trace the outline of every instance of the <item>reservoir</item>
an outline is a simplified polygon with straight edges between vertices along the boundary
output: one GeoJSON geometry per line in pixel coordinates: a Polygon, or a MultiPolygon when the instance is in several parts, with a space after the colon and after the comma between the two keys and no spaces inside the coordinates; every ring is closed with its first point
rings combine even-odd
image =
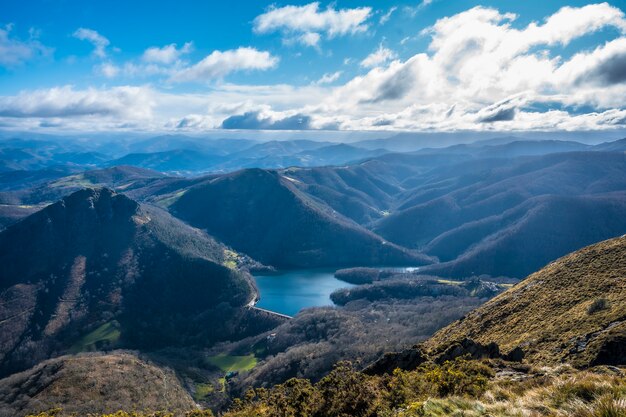
{"type": "Polygon", "coordinates": [[[299,270],[278,271],[278,273],[269,275],[254,275],[260,294],[260,300],[255,306],[269,310],[292,316],[302,309],[309,307],[333,305],[329,295],[335,290],[341,288],[352,287],[353,285],[339,280],[334,277],[335,269],[303,269],[299,270]]]}

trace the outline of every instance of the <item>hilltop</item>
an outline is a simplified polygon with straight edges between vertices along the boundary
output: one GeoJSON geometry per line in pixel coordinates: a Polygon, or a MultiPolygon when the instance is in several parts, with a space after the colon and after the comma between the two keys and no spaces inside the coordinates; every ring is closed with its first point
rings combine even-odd
{"type": "Polygon", "coordinates": [[[280,267],[297,267],[373,265],[422,265],[428,262],[428,258],[390,243],[300,191],[292,182],[296,181],[277,172],[259,169],[249,169],[209,179],[186,190],[170,208],[172,213],[195,227],[203,229],[223,242],[265,264],[280,267]]]}
{"type": "Polygon", "coordinates": [[[167,409],[177,413],[193,410],[196,406],[191,397],[183,387],[175,373],[166,368],[157,366],[131,352],[113,352],[108,354],[96,353],[74,356],[65,356],[45,361],[28,370],[0,380],[0,417],[14,417],[56,408],[60,408],[67,414],[103,413],[108,411],[121,409],[156,410],[167,409]]]}
{"type": "Polygon", "coordinates": [[[626,235],[590,246],[559,259],[473,311],[465,317],[440,331],[424,345],[429,349],[468,338],[484,344],[496,342],[505,353],[519,346],[525,351],[525,361],[537,364],[569,363],[578,366],[606,365],[626,365],[626,235]]]}

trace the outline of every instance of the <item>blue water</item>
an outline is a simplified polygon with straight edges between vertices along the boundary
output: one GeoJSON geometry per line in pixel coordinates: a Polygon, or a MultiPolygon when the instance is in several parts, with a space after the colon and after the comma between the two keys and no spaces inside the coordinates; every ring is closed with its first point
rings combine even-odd
{"type": "Polygon", "coordinates": [[[261,308],[292,316],[304,308],[309,307],[334,305],[328,296],[335,290],[341,288],[352,287],[353,285],[339,280],[334,277],[334,270],[323,269],[286,270],[274,275],[254,275],[260,294],[260,300],[256,305],[261,308]]]}

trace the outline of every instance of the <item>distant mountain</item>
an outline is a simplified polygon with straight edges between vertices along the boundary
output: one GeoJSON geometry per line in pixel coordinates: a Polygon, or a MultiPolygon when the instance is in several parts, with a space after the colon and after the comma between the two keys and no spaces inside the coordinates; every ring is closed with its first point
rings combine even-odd
{"type": "Polygon", "coordinates": [[[243,150],[252,146],[259,142],[256,141],[243,139],[215,139],[203,137],[194,137],[182,135],[163,135],[141,140],[136,140],[131,142],[128,147],[128,153],[152,153],[174,151],[183,149],[188,150],[217,155],[225,155],[243,150]]]}
{"type": "Polygon", "coordinates": [[[196,227],[201,228],[229,245],[263,263],[282,268],[353,265],[390,265],[423,264],[428,262],[426,257],[412,253],[387,242],[339,214],[327,206],[310,198],[296,187],[290,178],[282,175],[278,172],[258,169],[249,169],[207,180],[188,189],[170,208],[172,213],[196,227]]]}
{"type": "Polygon", "coordinates": [[[101,153],[95,152],[63,152],[54,155],[53,160],[58,164],[73,164],[83,166],[99,166],[103,164],[110,159],[110,157],[101,153]]]}
{"type": "Polygon", "coordinates": [[[386,149],[392,152],[413,152],[425,148],[439,146],[446,146],[456,142],[450,143],[438,135],[434,135],[415,133],[404,132],[386,138],[365,140],[354,142],[353,145],[367,149],[386,149]]]}
{"type": "Polygon", "coordinates": [[[77,143],[62,141],[57,142],[53,141],[25,140],[17,139],[8,139],[10,140],[0,141],[0,172],[4,171],[23,170],[40,170],[46,168],[57,166],[74,167],[96,167],[108,160],[108,156],[97,152],[87,151],[77,143]]]}
{"type": "Polygon", "coordinates": [[[369,227],[372,222],[388,215],[391,208],[395,208],[397,202],[412,185],[406,183],[414,180],[421,184],[423,175],[438,167],[443,167],[463,161],[464,157],[457,155],[421,155],[392,153],[378,156],[347,166],[338,166],[303,168],[294,167],[281,171],[286,177],[294,179],[293,184],[308,195],[323,202],[338,212],[362,225],[369,227]]]}
{"type": "Polygon", "coordinates": [[[351,143],[355,146],[370,149],[385,149],[395,152],[413,152],[425,148],[434,148],[445,147],[461,143],[471,143],[476,141],[485,140],[485,134],[470,132],[463,132],[439,133],[401,132],[386,138],[358,141],[351,143]]]}
{"type": "MultiPolygon", "coordinates": [[[[189,142],[189,138],[180,141],[180,148],[163,151],[153,152],[132,153],[107,162],[108,166],[123,165],[129,165],[152,169],[162,172],[177,173],[230,172],[245,168],[282,168],[292,166],[321,166],[347,163],[379,155],[386,152],[385,150],[369,150],[348,145],[304,140],[280,141],[272,141],[252,145],[242,150],[232,147],[227,151],[219,146],[210,146],[214,142],[199,143],[195,141],[189,142]]],[[[168,148],[174,146],[172,137],[167,137],[168,148]]],[[[155,146],[146,146],[151,150],[155,146]]],[[[156,146],[156,148],[161,148],[166,146],[156,146]]]]}
{"type": "Polygon", "coordinates": [[[270,141],[257,144],[238,152],[231,157],[234,159],[259,158],[270,156],[282,156],[293,155],[305,151],[309,151],[331,145],[333,144],[329,142],[321,142],[309,140],[288,140],[286,141],[270,141]]]}
{"type": "Polygon", "coordinates": [[[0,173],[0,190],[5,191],[18,190],[32,187],[58,178],[67,176],[71,174],[76,173],[76,169],[72,167],[61,166],[34,170],[14,170],[0,173]]]}
{"type": "Polygon", "coordinates": [[[194,401],[173,372],[161,366],[157,366],[131,353],[116,352],[107,354],[96,353],[79,356],[65,356],[45,361],[28,370],[0,380],[0,417],[9,417],[22,416],[60,407],[68,415],[86,415],[94,413],[114,413],[121,409],[130,410],[160,410],[167,409],[171,412],[180,413],[188,412],[196,408],[194,401]]]}
{"type": "Polygon", "coordinates": [[[343,215],[362,225],[383,217],[384,213],[392,204],[396,195],[404,190],[388,173],[383,173],[371,164],[365,163],[346,167],[291,168],[281,171],[282,176],[293,179],[292,184],[312,197],[318,199],[343,215]]]}
{"type": "Polygon", "coordinates": [[[7,374],[30,366],[38,361],[59,353],[120,346],[156,348],[171,345],[208,345],[220,340],[246,336],[246,332],[265,328],[252,311],[244,307],[257,295],[249,275],[227,267],[224,247],[198,230],[190,228],[158,209],[142,206],[125,196],[106,189],[86,189],[77,192],[13,225],[0,234],[0,374],[7,374]]]}
{"type": "Polygon", "coordinates": [[[450,261],[425,268],[425,272],[447,276],[469,276],[482,273],[498,276],[522,277],[537,270],[560,256],[593,243],[626,233],[626,192],[587,196],[547,196],[535,197],[500,215],[496,215],[474,222],[467,223],[460,227],[446,232],[428,244],[424,251],[430,254],[450,261]]]}
{"type": "Polygon", "coordinates": [[[293,167],[312,167],[334,165],[341,165],[386,153],[386,150],[369,150],[343,144],[336,144],[328,145],[324,142],[302,141],[287,141],[285,142],[270,142],[258,145],[248,150],[225,157],[225,162],[219,163],[211,167],[215,171],[227,172],[245,168],[258,168],[269,169],[293,167]]]}
{"type": "Polygon", "coordinates": [[[595,149],[594,147],[577,142],[553,140],[515,140],[508,142],[504,139],[500,140],[484,141],[470,144],[461,144],[443,148],[425,148],[416,153],[423,154],[453,154],[466,155],[481,159],[490,158],[513,158],[521,156],[529,156],[544,155],[553,153],[581,151],[595,149]]]}
{"type": "Polygon", "coordinates": [[[419,248],[450,263],[431,267],[437,273],[469,275],[478,274],[503,275],[521,277],[537,269],[549,261],[588,244],[625,233],[626,226],[620,213],[626,203],[626,157],[621,153],[577,152],[534,157],[499,160],[482,160],[449,166],[416,176],[411,182],[419,185],[404,192],[395,209],[387,216],[378,220],[373,229],[382,236],[398,244],[412,248],[419,248]]]}
{"type": "Polygon", "coordinates": [[[525,353],[525,359],[534,364],[550,364],[569,363],[576,366],[611,365],[626,365],[626,323],[624,313],[626,309],[626,236],[593,245],[563,257],[530,276],[518,284],[439,332],[425,344],[431,348],[468,338],[484,344],[495,341],[505,353],[520,346],[525,353]]]}
{"type": "Polygon", "coordinates": [[[108,165],[114,166],[121,165],[127,165],[155,170],[161,172],[175,172],[179,173],[192,172],[190,173],[210,170],[215,165],[222,161],[223,157],[216,155],[207,154],[192,150],[182,149],[168,151],[149,153],[137,153],[129,154],[121,158],[108,162],[108,165]]]}
{"type": "Polygon", "coordinates": [[[71,175],[59,177],[26,189],[0,192],[0,200],[1,204],[22,205],[29,205],[55,201],[71,193],[86,187],[100,187],[117,188],[126,191],[145,186],[154,181],[167,176],[156,171],[129,166],[116,166],[110,168],[91,170],[71,175]]]}
{"type": "Polygon", "coordinates": [[[626,152],[626,138],[624,139],[618,140],[610,142],[605,142],[597,145],[593,147],[593,150],[607,152],[626,152]]]}
{"type": "Polygon", "coordinates": [[[27,149],[13,148],[4,148],[0,150],[0,171],[27,170],[40,169],[44,168],[48,165],[48,161],[41,156],[27,149]]]}
{"type": "Polygon", "coordinates": [[[370,150],[346,144],[336,144],[297,153],[294,157],[302,161],[298,166],[311,166],[334,165],[344,164],[384,154],[390,152],[384,149],[378,149],[370,150]]]}

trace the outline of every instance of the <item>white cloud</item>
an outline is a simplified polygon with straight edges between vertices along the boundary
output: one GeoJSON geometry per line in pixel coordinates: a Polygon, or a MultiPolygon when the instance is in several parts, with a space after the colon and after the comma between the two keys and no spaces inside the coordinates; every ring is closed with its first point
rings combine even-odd
{"type": "Polygon", "coordinates": [[[392,60],[397,58],[397,54],[393,51],[385,47],[381,44],[378,49],[373,52],[360,62],[360,66],[367,68],[372,68],[386,63],[392,60]]]}
{"type": "Polygon", "coordinates": [[[266,51],[260,51],[254,48],[243,47],[234,50],[220,51],[215,51],[196,64],[176,72],[172,77],[172,81],[183,82],[187,82],[191,81],[198,82],[220,79],[233,72],[245,70],[267,70],[277,66],[279,59],[266,51]]]}
{"type": "Polygon", "coordinates": [[[96,31],[91,29],[85,28],[78,28],[73,34],[74,37],[80,40],[84,40],[90,42],[94,47],[93,54],[98,57],[102,58],[106,57],[106,47],[111,43],[108,39],[100,34],[96,31]]]}
{"type": "MultiPolygon", "coordinates": [[[[330,73],[307,85],[238,85],[221,82],[212,84],[208,93],[186,94],[158,91],[142,87],[139,91],[110,89],[76,90],[66,87],[60,91],[36,91],[0,98],[0,123],[25,123],[45,117],[52,123],[64,123],[82,127],[88,119],[99,126],[110,126],[114,123],[152,128],[202,130],[224,126],[242,128],[291,128],[302,125],[314,129],[333,127],[356,130],[388,129],[430,131],[489,130],[557,130],[612,129],[626,126],[626,18],[621,10],[604,3],[577,8],[565,7],[542,21],[520,24],[516,15],[490,8],[478,7],[439,20],[420,34],[430,41],[427,49],[401,60],[382,45],[361,63],[368,71],[339,85],[340,72],[330,73]],[[601,30],[606,40],[589,49],[570,50],[581,47],[574,40],[601,30]]],[[[215,51],[198,63],[188,64],[180,58],[149,62],[142,59],[117,66],[106,59],[99,68],[104,75],[156,74],[175,82],[220,80],[232,72],[244,70],[266,70],[277,66],[278,58],[252,47],[226,51],[215,51]]],[[[311,24],[298,26],[294,21],[292,29],[281,27],[278,31],[294,42],[301,36],[313,33],[309,45],[318,46],[330,33],[311,24]]],[[[316,15],[326,13],[315,6],[316,15]]]]}
{"type": "Polygon", "coordinates": [[[254,32],[262,34],[276,32],[281,32],[286,40],[291,40],[295,39],[308,46],[317,46],[322,35],[331,38],[365,32],[368,28],[367,21],[372,14],[372,10],[369,6],[349,9],[337,9],[330,7],[324,10],[320,10],[320,2],[314,2],[309,4],[301,6],[290,5],[282,7],[271,6],[266,12],[256,17],[254,21],[254,32]],[[317,35],[317,42],[312,42],[313,38],[311,34],[317,35]]]}
{"type": "Polygon", "coordinates": [[[381,16],[379,20],[379,24],[383,25],[387,23],[390,19],[392,15],[397,9],[397,7],[396,6],[392,6],[386,13],[381,16]]]}
{"type": "MultiPolygon", "coordinates": [[[[404,61],[394,61],[386,67],[385,53],[374,54],[361,64],[373,67],[366,75],[356,77],[339,88],[319,107],[329,114],[350,114],[351,118],[341,123],[344,128],[390,127],[401,129],[485,129],[521,127],[526,128],[551,128],[542,114],[558,115],[561,121],[552,127],[571,128],[566,122],[567,107],[591,106],[602,110],[626,107],[626,21],[623,11],[604,3],[576,8],[565,7],[541,23],[533,22],[521,28],[514,28],[515,15],[480,6],[440,20],[422,33],[432,37],[427,53],[419,53],[404,61]],[[554,52],[554,45],[571,45],[575,39],[608,27],[616,28],[623,35],[591,51],[580,52],[569,58],[563,58],[554,52]],[[380,115],[380,105],[385,102],[385,116],[380,115]],[[539,106],[544,111],[530,110],[539,106]]],[[[580,125],[584,119],[587,126],[601,119],[569,116],[580,125]]]]}
{"type": "Polygon", "coordinates": [[[342,71],[338,71],[336,72],[330,73],[326,73],[318,80],[314,83],[318,85],[331,84],[338,80],[341,75],[342,75],[342,71]]]}
{"type": "Polygon", "coordinates": [[[0,29],[0,66],[12,68],[22,64],[37,57],[48,55],[52,52],[51,48],[46,47],[37,40],[37,34],[34,29],[30,30],[30,39],[23,41],[10,35],[14,25],[8,25],[0,29]]]}
{"type": "Polygon", "coordinates": [[[113,78],[117,76],[121,71],[119,67],[115,65],[110,62],[106,62],[96,66],[96,71],[101,74],[107,78],[113,78]]]}
{"type": "Polygon", "coordinates": [[[567,62],[558,69],[557,77],[561,77],[561,83],[569,83],[577,86],[588,84],[599,86],[608,85],[612,85],[626,82],[626,38],[619,38],[597,48],[591,52],[582,52],[575,55],[567,62]]]}
{"type": "Polygon", "coordinates": [[[14,118],[46,118],[59,117],[63,118],[86,117],[119,117],[131,119],[145,119],[150,117],[153,104],[151,98],[151,90],[147,88],[126,86],[107,89],[93,89],[77,90],[69,86],[23,92],[13,96],[0,96],[0,116],[14,118]]]}
{"type": "MultiPolygon", "coordinates": [[[[303,34],[296,38],[294,40],[301,44],[306,46],[318,48],[320,43],[321,37],[318,33],[312,32],[308,32],[303,34]]],[[[287,40],[287,44],[288,43],[292,40],[287,40]]]]}
{"type": "Polygon", "coordinates": [[[418,5],[414,6],[408,6],[404,7],[405,12],[411,16],[412,17],[413,17],[419,12],[432,4],[435,0],[422,0],[418,5]]]}
{"type": "Polygon", "coordinates": [[[142,60],[150,63],[167,64],[171,64],[180,59],[181,55],[187,54],[192,51],[193,46],[191,42],[188,42],[178,49],[176,44],[174,43],[161,47],[151,47],[145,50],[142,56],[142,60]]]}

